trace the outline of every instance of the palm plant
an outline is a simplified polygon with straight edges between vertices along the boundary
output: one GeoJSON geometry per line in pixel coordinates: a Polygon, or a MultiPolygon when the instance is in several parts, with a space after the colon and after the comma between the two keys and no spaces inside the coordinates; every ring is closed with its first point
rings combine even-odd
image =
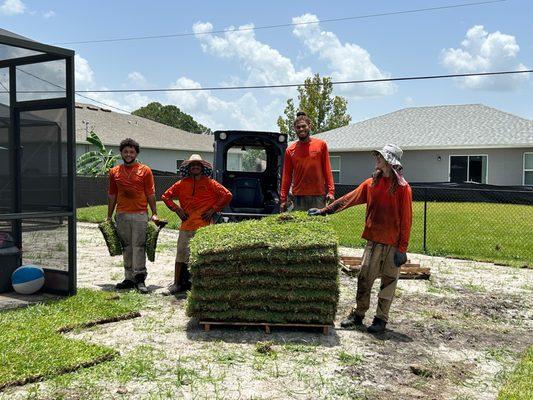
{"type": "Polygon", "coordinates": [[[92,130],[88,135],[86,140],[91,144],[96,147],[96,150],[82,154],[77,160],[77,174],[81,175],[96,176],[105,175],[116,163],[120,156],[119,154],[115,154],[112,150],[107,150],[105,146],[97,134],[96,135],[92,130]]]}

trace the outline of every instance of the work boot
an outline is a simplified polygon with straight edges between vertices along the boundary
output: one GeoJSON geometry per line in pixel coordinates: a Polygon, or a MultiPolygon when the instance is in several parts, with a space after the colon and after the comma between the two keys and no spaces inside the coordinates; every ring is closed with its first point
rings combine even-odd
{"type": "Polygon", "coordinates": [[[185,292],[191,289],[190,274],[188,270],[188,264],[184,263],[182,268],[181,268],[179,280],[179,286],[181,289],[181,291],[185,292]]]}
{"type": "Polygon", "coordinates": [[[174,284],[170,285],[167,290],[162,293],[163,296],[171,296],[180,295],[178,294],[184,295],[186,294],[186,290],[180,285],[174,284]]]}
{"type": "Polygon", "coordinates": [[[387,322],[377,317],[374,317],[372,324],[372,325],[367,328],[368,333],[380,333],[385,332],[387,322]]]}
{"type": "Polygon", "coordinates": [[[352,312],[342,321],[341,322],[341,327],[350,329],[354,328],[358,328],[363,326],[363,321],[364,317],[361,316],[356,314],[354,310],[352,310],[352,312]]]}
{"type": "Polygon", "coordinates": [[[134,288],[135,284],[132,280],[126,279],[121,282],[120,282],[115,285],[115,289],[120,290],[125,289],[129,289],[134,288]]]}
{"type": "Polygon", "coordinates": [[[147,294],[150,292],[149,291],[145,284],[145,280],[146,276],[142,274],[138,274],[137,276],[136,274],[135,281],[136,279],[135,287],[139,293],[143,294],[147,294]]]}

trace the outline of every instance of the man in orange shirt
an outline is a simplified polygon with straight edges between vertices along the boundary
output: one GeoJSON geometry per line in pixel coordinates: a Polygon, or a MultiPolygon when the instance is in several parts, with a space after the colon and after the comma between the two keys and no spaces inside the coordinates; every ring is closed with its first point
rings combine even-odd
{"type": "Polygon", "coordinates": [[[162,197],[167,207],[178,215],[182,222],[180,228],[177,246],[177,254],[175,264],[174,283],[169,288],[167,295],[173,295],[180,292],[184,292],[190,288],[188,265],[190,252],[189,243],[194,236],[197,229],[211,224],[214,214],[222,210],[233,199],[230,191],[210,177],[212,173],[212,165],[194,153],[188,160],[184,161],[180,167],[180,172],[184,178],[180,180],[166,190],[162,197]],[[175,204],[174,199],[178,199],[179,205],[175,204]]]}
{"type": "Polygon", "coordinates": [[[136,159],[140,149],[139,144],[131,138],[127,138],[120,143],[119,149],[123,160],[123,164],[112,168],[109,172],[108,207],[107,219],[111,220],[116,206],[117,211],[115,217],[117,230],[123,244],[123,255],[125,274],[125,280],[116,285],[116,289],[126,289],[135,287],[140,292],[144,294],[148,293],[145,283],[147,273],[145,248],[147,223],[148,219],[147,212],[148,203],[152,212],[151,220],[159,221],[157,214],[153,173],[149,167],[140,163],[136,159]]]}
{"type": "Polygon", "coordinates": [[[381,277],[381,284],[379,293],[377,310],[372,324],[367,331],[371,333],[377,333],[385,331],[387,321],[390,308],[399,276],[399,267],[407,261],[406,255],[412,222],[412,194],[410,186],[403,177],[403,169],[400,161],[403,153],[401,149],[394,145],[386,145],[383,149],[372,152],[376,160],[376,168],[374,174],[353,191],[340,198],[323,209],[312,208],[307,212],[311,215],[319,215],[330,214],[341,211],[355,205],[367,203],[365,225],[362,237],[368,241],[365,247],[362,262],[362,267],[358,279],[356,306],[345,320],[341,321],[341,326],[346,328],[363,326],[363,319],[369,307],[371,290],[376,277],[381,277]]]}
{"type": "Polygon", "coordinates": [[[334,199],[335,189],[327,145],[323,140],[311,137],[310,132],[312,125],[310,118],[303,112],[298,112],[294,123],[294,127],[298,136],[298,141],[290,145],[285,152],[280,198],[280,211],[286,211],[288,194],[290,189],[294,197],[294,210],[307,210],[311,208],[321,208],[334,199]]]}

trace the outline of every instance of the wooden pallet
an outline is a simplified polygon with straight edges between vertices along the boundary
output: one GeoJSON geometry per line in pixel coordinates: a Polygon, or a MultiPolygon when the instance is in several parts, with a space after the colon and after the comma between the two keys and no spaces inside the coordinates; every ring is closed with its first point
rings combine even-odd
{"type": "MultiPolygon", "coordinates": [[[[420,264],[411,263],[409,259],[406,264],[402,265],[400,268],[400,275],[399,279],[430,279],[430,268],[426,267],[421,267],[420,264]]],[[[351,276],[357,276],[361,269],[362,257],[346,257],[340,256],[340,266],[342,271],[351,276]]]]}
{"type": "Polygon", "coordinates": [[[215,325],[222,326],[260,326],[265,329],[265,333],[270,334],[271,332],[271,327],[298,328],[321,328],[324,335],[329,335],[329,330],[332,326],[331,325],[315,324],[282,323],[272,323],[250,322],[235,322],[213,321],[199,321],[200,325],[205,332],[209,332],[211,330],[211,326],[215,325]]]}

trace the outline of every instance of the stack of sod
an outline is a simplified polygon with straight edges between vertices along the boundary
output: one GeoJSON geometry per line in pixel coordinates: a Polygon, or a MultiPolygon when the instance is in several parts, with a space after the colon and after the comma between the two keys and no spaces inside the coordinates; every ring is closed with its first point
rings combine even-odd
{"type": "Polygon", "coordinates": [[[189,316],[202,320],[245,322],[329,324],[334,321],[339,296],[337,242],[335,234],[323,217],[309,217],[303,212],[277,215],[258,220],[208,226],[199,230],[190,243],[191,250],[190,267],[192,286],[188,299],[187,312],[189,316]]]}
{"type": "Polygon", "coordinates": [[[108,249],[110,256],[122,255],[123,249],[122,243],[117,231],[114,221],[110,220],[106,220],[97,225],[102,233],[108,249]]]}

